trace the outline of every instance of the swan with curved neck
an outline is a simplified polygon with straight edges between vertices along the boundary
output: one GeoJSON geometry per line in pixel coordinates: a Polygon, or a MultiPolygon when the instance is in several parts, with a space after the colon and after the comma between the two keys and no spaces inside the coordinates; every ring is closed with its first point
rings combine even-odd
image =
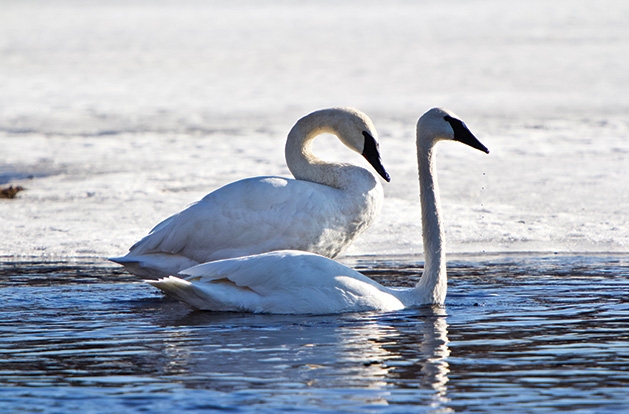
{"type": "Polygon", "coordinates": [[[433,108],[420,117],[417,126],[417,152],[419,176],[422,226],[425,264],[421,279],[414,288],[396,288],[383,286],[356,271],[330,259],[315,254],[293,251],[280,251],[202,264],[183,271],[180,278],[172,276],[156,281],[148,281],[154,286],[197,309],[217,311],[241,311],[261,313],[298,314],[325,314],[373,310],[390,311],[417,306],[443,304],[446,298],[447,282],[444,233],[440,213],[440,201],[435,168],[435,144],[442,140],[458,141],[484,152],[489,152],[469,130],[461,120],[448,110],[433,108]]]}
{"type": "Polygon", "coordinates": [[[372,224],[382,206],[383,192],[380,182],[371,172],[357,165],[327,162],[316,157],[311,150],[312,141],[321,133],[331,133],[350,149],[363,155],[381,177],[389,182],[389,177],[381,163],[375,126],[365,114],[352,108],[331,108],[313,112],[298,120],[288,135],[285,151],[287,166],[296,179],[271,176],[249,178],[234,182],[216,190],[182,211],[166,219],[153,228],[150,233],[131,247],[127,255],[109,259],[125,266],[128,271],[142,277],[153,279],[175,274],[184,269],[202,263],[284,249],[307,251],[333,258],[346,249],[357,236],[372,224]]]}

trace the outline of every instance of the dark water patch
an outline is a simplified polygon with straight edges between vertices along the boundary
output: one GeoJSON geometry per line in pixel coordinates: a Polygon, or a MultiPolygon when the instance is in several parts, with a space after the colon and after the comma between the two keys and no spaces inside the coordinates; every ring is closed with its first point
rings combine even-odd
{"type": "MultiPolygon", "coordinates": [[[[357,411],[414,412],[460,411],[465,412],[614,412],[628,407],[629,369],[629,267],[626,256],[457,257],[449,262],[449,295],[445,306],[388,313],[372,313],[323,316],[280,316],[197,312],[167,298],[116,267],[104,263],[4,262],[0,269],[0,406],[26,412],[101,412],[158,412],[216,410],[253,411],[301,410],[319,412],[357,411]]],[[[415,259],[396,260],[372,258],[362,261],[355,266],[386,284],[413,285],[421,271],[421,262],[415,259]]]]}
{"type": "Polygon", "coordinates": [[[22,285],[33,287],[66,285],[67,284],[103,284],[139,281],[138,278],[129,274],[118,267],[113,267],[100,261],[96,262],[86,261],[79,262],[55,261],[0,261],[0,288],[22,285]]]}

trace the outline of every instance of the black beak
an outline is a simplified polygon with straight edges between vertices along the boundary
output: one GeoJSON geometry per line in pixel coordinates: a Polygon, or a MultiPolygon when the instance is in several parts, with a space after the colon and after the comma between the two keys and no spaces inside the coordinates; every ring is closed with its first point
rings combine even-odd
{"type": "Polygon", "coordinates": [[[489,153],[489,150],[476,138],[462,121],[447,115],[443,118],[448,122],[449,122],[454,132],[454,139],[460,142],[486,153],[489,153]]]}
{"type": "Polygon", "coordinates": [[[390,182],[390,177],[384,168],[381,162],[379,150],[378,145],[375,139],[367,132],[363,130],[363,135],[365,138],[364,145],[364,149],[362,153],[363,157],[369,162],[380,176],[388,182],[390,182]]]}

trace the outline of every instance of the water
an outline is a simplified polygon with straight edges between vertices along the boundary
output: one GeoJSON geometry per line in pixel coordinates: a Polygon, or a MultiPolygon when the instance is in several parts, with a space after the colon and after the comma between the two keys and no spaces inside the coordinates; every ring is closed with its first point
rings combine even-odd
{"type": "MultiPolygon", "coordinates": [[[[505,255],[451,256],[449,263],[449,295],[445,306],[388,313],[349,314],[337,316],[279,316],[199,312],[166,298],[156,290],[109,265],[100,263],[3,262],[0,283],[0,406],[4,412],[104,412],[165,412],[215,409],[252,412],[284,410],[378,412],[616,412],[629,407],[629,258],[625,255],[505,255]]],[[[410,257],[352,258],[349,263],[385,284],[414,284],[422,263],[410,257]]]]}

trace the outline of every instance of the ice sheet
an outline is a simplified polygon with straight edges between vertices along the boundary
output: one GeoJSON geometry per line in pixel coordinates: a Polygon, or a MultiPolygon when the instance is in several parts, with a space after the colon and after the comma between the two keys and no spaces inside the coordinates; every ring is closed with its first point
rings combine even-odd
{"type": "MultiPolygon", "coordinates": [[[[541,251],[629,251],[629,60],[625,59],[629,44],[629,2],[603,0],[597,3],[567,1],[512,3],[486,0],[450,2],[366,2],[336,1],[307,3],[288,1],[188,2],[132,0],[123,2],[31,1],[4,3],[0,20],[0,183],[27,187],[15,200],[0,200],[0,256],[51,258],[119,256],[156,223],[217,187],[242,177],[273,174],[288,175],[283,158],[283,143],[288,130],[300,116],[320,107],[350,105],[369,113],[379,131],[383,161],[393,179],[385,185],[386,203],[379,221],[350,248],[348,255],[422,253],[413,134],[417,117],[431,106],[444,106],[458,113],[491,151],[489,156],[454,143],[443,143],[439,149],[438,168],[449,252],[541,251]]],[[[323,137],[315,146],[321,157],[363,162],[329,137],[323,137]]]]}

